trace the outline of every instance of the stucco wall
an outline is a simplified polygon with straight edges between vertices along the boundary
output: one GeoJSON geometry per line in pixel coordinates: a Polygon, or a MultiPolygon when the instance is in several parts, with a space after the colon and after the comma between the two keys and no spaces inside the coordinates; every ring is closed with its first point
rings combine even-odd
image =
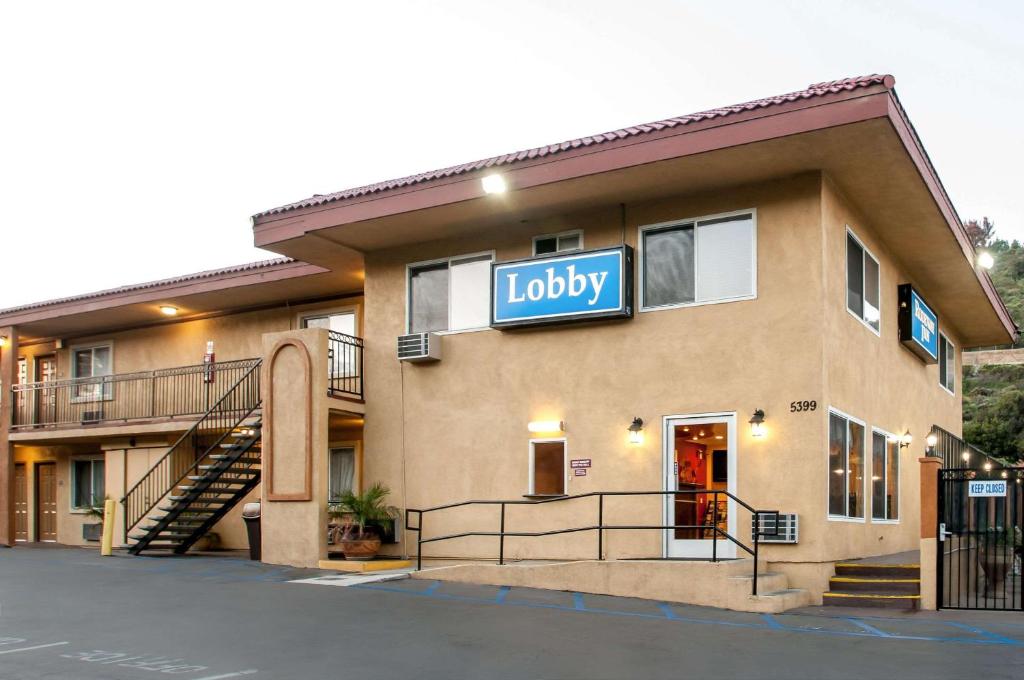
{"type": "MultiPolygon", "coordinates": [[[[820,179],[813,174],[757,186],[625,206],[625,225],[619,207],[508,225],[459,242],[435,242],[366,255],[367,389],[365,481],[383,480],[396,491],[396,504],[420,507],[467,499],[519,498],[527,491],[529,420],[565,420],[569,457],[593,459],[588,476],[570,479],[569,492],[663,489],[662,418],[667,415],[735,411],[738,422],[738,490],[740,497],[758,507],[800,511],[813,473],[806,466],[823,452],[823,419],[789,415],[789,401],[821,398],[824,360],[820,294],[822,282],[820,179]],[[530,255],[531,236],[583,227],[586,249],[626,242],[635,247],[640,225],[750,208],[757,209],[758,299],[638,313],[633,320],[508,332],[489,330],[445,335],[442,361],[436,364],[402,365],[394,358],[394,338],[405,331],[405,267],[411,262],[494,249],[498,261],[530,255]],[[746,421],[757,407],[766,410],[770,434],[764,441],[752,441],[746,421]],[[626,429],[635,415],[644,418],[646,439],[642,447],[628,445],[626,429]]],[[[532,529],[595,523],[596,511],[594,500],[510,511],[509,529],[519,520],[532,529]]],[[[593,533],[545,539],[509,540],[509,556],[589,557],[596,553],[593,533]]],[[[661,556],[662,537],[658,531],[608,534],[605,553],[610,557],[661,556]]],[[[497,509],[429,515],[425,521],[435,534],[463,528],[497,529],[497,509]]],[[[651,498],[612,501],[605,509],[605,521],[660,523],[661,502],[651,498]]],[[[440,555],[495,555],[495,539],[436,544],[429,552],[440,555]]],[[[812,559],[805,546],[772,547],[767,555],[802,553],[812,559]]],[[[739,533],[749,535],[749,516],[741,516],[739,533]]]]}
{"type": "MultiPolygon", "coordinates": [[[[904,268],[897,254],[884,245],[866,212],[850,204],[830,181],[823,183],[823,223],[825,234],[826,295],[822,298],[826,353],[824,402],[864,422],[868,438],[873,426],[898,436],[909,430],[914,437],[913,445],[900,450],[900,516],[897,524],[872,522],[868,486],[864,522],[829,521],[806,526],[805,539],[821,547],[817,551],[824,559],[835,560],[864,555],[888,554],[919,548],[919,457],[925,454],[925,438],[934,423],[959,436],[962,428],[960,341],[955,331],[943,322],[942,300],[929,295],[929,290],[918,288],[939,316],[939,329],[956,345],[956,392],[953,396],[939,385],[937,364],[927,365],[899,344],[897,322],[897,285],[916,282],[904,268]],[[847,226],[879,261],[881,278],[880,329],[878,336],[847,310],[845,299],[847,226]]],[[[819,492],[807,501],[809,510],[818,518],[827,516],[827,493],[822,481],[809,488],[819,492]]],[[[814,464],[820,479],[827,473],[827,449],[823,447],[814,464]]],[[[827,409],[819,413],[827,433],[827,409]]],[[[866,461],[870,463],[870,442],[867,438],[866,461]]]]}

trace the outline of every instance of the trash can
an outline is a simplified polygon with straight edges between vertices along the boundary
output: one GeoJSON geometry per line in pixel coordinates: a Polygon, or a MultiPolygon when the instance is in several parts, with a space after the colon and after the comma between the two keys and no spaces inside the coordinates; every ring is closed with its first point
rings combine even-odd
{"type": "Polygon", "coordinates": [[[242,515],[246,525],[250,556],[250,560],[261,560],[261,502],[254,502],[252,503],[247,503],[243,506],[242,515]]]}

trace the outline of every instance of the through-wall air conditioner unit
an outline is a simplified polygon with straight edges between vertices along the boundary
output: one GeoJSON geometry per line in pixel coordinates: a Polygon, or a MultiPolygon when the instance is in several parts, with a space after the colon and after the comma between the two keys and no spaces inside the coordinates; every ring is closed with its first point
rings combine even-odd
{"type": "Polygon", "coordinates": [[[418,362],[440,361],[441,357],[441,336],[435,333],[425,332],[399,336],[397,342],[397,352],[399,361],[418,362]]]}
{"type": "MultiPolygon", "coordinates": [[[[794,544],[798,543],[798,514],[792,513],[760,513],[761,532],[760,543],[771,543],[794,544]]],[[[752,532],[754,522],[752,517],[752,532]]]]}

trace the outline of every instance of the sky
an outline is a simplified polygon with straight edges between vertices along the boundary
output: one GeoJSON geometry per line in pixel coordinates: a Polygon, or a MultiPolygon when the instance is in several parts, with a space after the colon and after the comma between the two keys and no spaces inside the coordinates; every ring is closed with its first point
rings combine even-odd
{"type": "Polygon", "coordinates": [[[252,246],[251,214],[301,198],[659,119],[801,89],[812,83],[871,73],[892,73],[896,88],[962,218],[990,216],[1000,237],[1024,240],[1024,139],[1019,122],[1024,106],[1024,2],[843,2],[533,1],[243,2],[93,2],[5,2],[0,7],[0,245],[6,275],[0,279],[0,308],[272,257],[252,246]]]}

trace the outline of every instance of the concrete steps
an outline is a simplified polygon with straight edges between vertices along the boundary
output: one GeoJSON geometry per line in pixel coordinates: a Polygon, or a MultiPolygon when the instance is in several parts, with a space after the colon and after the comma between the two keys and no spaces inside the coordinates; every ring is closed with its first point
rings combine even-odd
{"type": "Polygon", "coordinates": [[[890,609],[911,610],[918,609],[920,604],[920,564],[894,564],[863,562],[836,563],[835,574],[830,580],[830,590],[823,594],[823,605],[832,606],[871,607],[890,609]]]}

